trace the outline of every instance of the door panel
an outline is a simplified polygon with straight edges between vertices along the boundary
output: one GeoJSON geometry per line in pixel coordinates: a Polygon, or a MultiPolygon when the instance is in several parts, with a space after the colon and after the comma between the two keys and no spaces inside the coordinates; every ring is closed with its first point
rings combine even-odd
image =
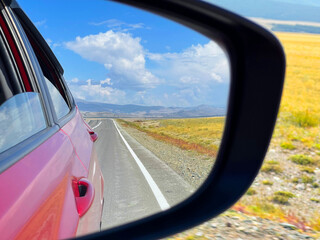
{"type": "Polygon", "coordinates": [[[103,189],[104,181],[99,164],[99,163],[95,149],[93,147],[93,151],[90,164],[88,177],[87,178],[92,184],[95,190],[95,194],[93,202],[89,210],[85,214],[84,216],[80,218],[77,233],[76,235],[79,236],[99,231],[100,229],[100,224],[101,216],[103,209],[103,189]]]}
{"type": "Polygon", "coordinates": [[[92,204],[87,212],[80,218],[76,236],[78,236],[98,231],[100,230],[100,223],[102,211],[103,203],[103,186],[104,182],[102,174],[99,165],[98,159],[94,149],[94,144],[89,133],[88,128],[84,122],[78,109],[77,110],[75,117],[62,128],[62,129],[70,138],[76,151],[78,157],[81,162],[88,170],[86,177],[94,188],[94,198],[92,204]]]}
{"type": "Polygon", "coordinates": [[[78,109],[76,107],[76,114],[74,118],[64,126],[63,125],[62,129],[70,138],[72,142],[77,154],[78,154],[79,158],[87,170],[89,169],[91,156],[92,156],[93,143],[87,128],[83,121],[83,120],[78,109]]]}
{"type": "Polygon", "coordinates": [[[40,238],[44,238],[71,237],[76,231],[79,218],[76,207],[74,195],[72,187],[72,180],[86,176],[86,172],[77,158],[71,143],[69,139],[63,132],[59,131],[41,145],[18,162],[5,171],[0,176],[0,190],[1,194],[0,203],[0,226],[1,238],[6,239],[10,239],[16,237],[21,237],[36,236],[40,238]]]}

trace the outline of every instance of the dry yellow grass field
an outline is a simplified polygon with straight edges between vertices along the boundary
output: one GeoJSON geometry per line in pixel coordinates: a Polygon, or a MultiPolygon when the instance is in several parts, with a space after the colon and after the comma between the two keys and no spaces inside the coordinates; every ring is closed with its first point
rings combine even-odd
{"type": "Polygon", "coordinates": [[[280,144],[284,141],[293,146],[298,148],[301,143],[303,147],[320,149],[319,142],[320,144],[319,118],[320,120],[320,35],[307,34],[277,33],[277,35],[284,47],[287,60],[287,67],[285,83],[280,112],[273,140],[280,144]]]}
{"type": "Polygon", "coordinates": [[[223,131],[225,117],[213,117],[211,118],[204,118],[182,119],[174,119],[152,120],[146,120],[125,121],[129,125],[147,133],[151,136],[159,140],[165,141],[175,145],[183,149],[188,150],[193,150],[203,154],[206,154],[210,156],[215,157],[220,144],[221,138],[223,131]]]}

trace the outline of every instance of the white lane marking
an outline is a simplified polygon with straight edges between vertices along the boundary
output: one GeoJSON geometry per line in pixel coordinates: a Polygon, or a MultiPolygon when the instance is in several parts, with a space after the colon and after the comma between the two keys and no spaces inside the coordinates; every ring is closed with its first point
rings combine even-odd
{"type": "Polygon", "coordinates": [[[120,136],[131,154],[135,160],[140,169],[148,183],[159,205],[161,209],[161,210],[165,210],[169,208],[170,208],[170,206],[159,188],[149,173],[140,160],[134,152],[121,133],[118,128],[117,125],[114,120],[112,120],[120,136]]]}
{"type": "Polygon", "coordinates": [[[99,122],[97,125],[91,128],[92,130],[100,126],[102,122],[99,122]]]}

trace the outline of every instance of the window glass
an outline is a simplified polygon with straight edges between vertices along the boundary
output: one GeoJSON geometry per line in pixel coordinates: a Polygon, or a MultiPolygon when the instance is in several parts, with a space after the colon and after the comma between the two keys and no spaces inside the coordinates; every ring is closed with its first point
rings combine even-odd
{"type": "Polygon", "coordinates": [[[54,109],[58,119],[59,119],[66,115],[70,111],[68,106],[66,102],[60,93],[52,83],[45,77],[44,77],[48,88],[51,99],[53,103],[54,109]]]}
{"type": "Polygon", "coordinates": [[[61,83],[60,79],[55,72],[55,71],[47,59],[45,58],[40,57],[39,49],[36,49],[36,55],[45,79],[45,81],[49,91],[50,97],[52,101],[57,118],[60,119],[66,115],[70,112],[70,109],[67,103],[67,97],[65,93],[64,89],[61,83]]]}
{"type": "Polygon", "coordinates": [[[58,119],[60,119],[69,113],[70,109],[68,103],[68,99],[67,95],[65,91],[65,86],[64,86],[60,76],[56,71],[54,66],[49,59],[46,54],[43,50],[34,39],[31,35],[27,34],[28,38],[30,42],[39,64],[41,69],[47,86],[49,91],[49,94],[53,104],[54,110],[58,119]]]}
{"type": "MultiPolygon", "coordinates": [[[[68,96],[66,92],[66,87],[64,84],[58,71],[56,71],[57,67],[54,63],[55,61],[50,58],[48,53],[43,47],[43,42],[41,45],[41,37],[37,38],[31,30],[25,27],[25,24],[22,24],[23,29],[25,34],[28,39],[32,49],[38,61],[40,67],[42,71],[47,86],[49,91],[49,94],[53,104],[54,110],[58,119],[60,119],[69,113],[71,108],[68,103],[69,101],[68,96]]],[[[21,23],[17,22],[18,25],[23,22],[20,18],[20,22],[21,23]]]]}
{"type": "Polygon", "coordinates": [[[0,137],[0,153],[6,150],[28,138],[38,132],[46,128],[46,122],[38,93],[32,92],[24,92],[16,95],[10,98],[6,101],[0,106],[0,137]]]}

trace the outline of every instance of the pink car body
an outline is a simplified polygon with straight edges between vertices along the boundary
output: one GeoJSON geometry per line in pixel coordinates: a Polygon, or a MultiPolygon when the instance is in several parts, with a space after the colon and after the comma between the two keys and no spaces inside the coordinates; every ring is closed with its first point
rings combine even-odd
{"type": "MultiPolygon", "coordinates": [[[[45,58],[52,53],[43,45],[45,41],[37,35],[29,37],[36,31],[19,7],[1,6],[0,25],[2,39],[5,39],[6,46],[13,57],[12,64],[16,66],[16,74],[20,76],[20,81],[16,80],[22,86],[20,92],[14,94],[2,103],[3,109],[0,104],[0,112],[6,110],[5,103],[22,94],[34,93],[39,95],[46,120],[46,126],[33,135],[15,143],[0,151],[1,170],[0,175],[0,227],[1,239],[47,239],[68,238],[81,235],[100,230],[100,223],[103,206],[103,177],[99,165],[94,146],[97,136],[85,122],[64,82],[62,75],[58,74],[56,79],[50,80],[57,88],[56,92],[60,92],[69,112],[60,119],[53,112],[55,101],[49,99],[50,91],[43,87],[44,78],[36,72],[40,65],[45,76],[45,71],[40,63],[34,65],[36,57],[30,50],[30,46],[34,47],[34,51],[38,57],[45,58]],[[46,135],[42,140],[37,139],[37,134],[46,135]],[[17,42],[16,35],[20,35],[23,41],[17,42]],[[38,76],[31,76],[28,67],[38,76]],[[24,34],[28,35],[31,45],[28,41],[24,34]],[[39,48],[36,46],[40,41],[39,48]],[[27,32],[23,32],[22,27],[27,32]]],[[[54,64],[56,60],[52,56],[44,60],[51,64],[48,68],[54,75],[56,72],[54,64]]],[[[0,129],[4,134],[3,138],[10,136],[10,131],[15,134],[10,128],[0,129]]],[[[1,122],[6,124],[10,127],[10,122],[1,122]]]]}
{"type": "Polygon", "coordinates": [[[76,116],[61,129],[45,142],[0,175],[0,181],[5,184],[0,185],[1,198],[0,213],[0,231],[3,239],[22,238],[28,239],[33,238],[49,239],[66,238],[95,231],[99,231],[103,200],[103,178],[94,152],[93,143],[79,112],[78,110],[76,116]],[[91,184],[90,188],[94,191],[83,197],[76,196],[78,189],[78,182],[82,179],[87,179],[91,184]],[[81,218],[78,209],[82,208],[89,211],[80,213],[84,214],[81,218]],[[83,202],[79,201],[83,198],[83,202]]]}

